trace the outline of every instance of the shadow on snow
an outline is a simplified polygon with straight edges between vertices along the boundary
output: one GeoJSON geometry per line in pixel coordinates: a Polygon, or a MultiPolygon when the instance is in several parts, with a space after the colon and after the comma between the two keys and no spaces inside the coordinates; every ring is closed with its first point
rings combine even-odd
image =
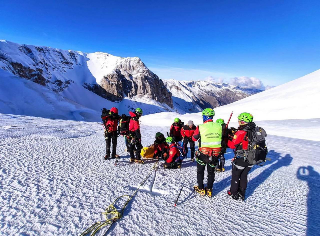
{"type": "Polygon", "coordinates": [[[319,199],[320,189],[320,176],[318,172],[316,172],[312,166],[309,166],[305,167],[300,167],[297,172],[297,177],[299,180],[306,181],[308,185],[309,189],[309,192],[307,196],[307,231],[306,235],[308,236],[319,235],[320,227],[320,203],[319,199]]]}

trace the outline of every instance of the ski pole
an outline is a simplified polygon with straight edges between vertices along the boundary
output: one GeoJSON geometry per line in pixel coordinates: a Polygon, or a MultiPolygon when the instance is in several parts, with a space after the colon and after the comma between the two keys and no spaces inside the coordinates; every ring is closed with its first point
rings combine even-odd
{"type": "Polygon", "coordinates": [[[230,115],[229,119],[226,125],[227,128],[228,126],[230,121],[233,114],[233,110],[230,115]]]}
{"type": "Polygon", "coordinates": [[[177,206],[177,203],[180,196],[183,188],[184,187],[183,185],[180,189],[179,193],[175,201],[175,205],[173,206],[177,206]]]}

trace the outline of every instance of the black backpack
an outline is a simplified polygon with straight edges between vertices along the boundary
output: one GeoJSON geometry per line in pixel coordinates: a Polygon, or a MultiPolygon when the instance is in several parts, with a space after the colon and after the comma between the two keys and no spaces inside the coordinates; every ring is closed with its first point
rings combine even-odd
{"type": "Polygon", "coordinates": [[[248,148],[245,152],[246,161],[251,165],[257,165],[262,163],[266,161],[266,158],[268,151],[265,138],[267,135],[266,131],[261,127],[256,126],[252,129],[247,130],[247,135],[249,143],[248,144],[248,148]]]}
{"type": "Polygon", "coordinates": [[[131,118],[130,116],[126,116],[124,113],[121,117],[121,119],[119,125],[120,134],[123,135],[127,135],[129,132],[129,126],[130,118],[131,118]]]}

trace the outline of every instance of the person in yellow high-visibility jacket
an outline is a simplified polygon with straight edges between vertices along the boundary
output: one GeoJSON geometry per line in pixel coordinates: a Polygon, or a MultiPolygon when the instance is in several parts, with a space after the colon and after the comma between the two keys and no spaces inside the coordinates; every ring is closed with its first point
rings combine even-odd
{"type": "Polygon", "coordinates": [[[197,167],[197,178],[198,186],[195,186],[195,191],[202,195],[212,196],[212,192],[213,184],[215,176],[215,167],[218,163],[218,159],[220,155],[221,151],[222,132],[222,128],[220,124],[213,122],[213,117],[215,114],[214,110],[210,108],[205,108],[202,113],[203,119],[203,124],[197,126],[196,130],[192,138],[195,141],[199,140],[199,148],[196,155],[197,167]],[[204,170],[207,165],[208,179],[206,188],[204,188],[203,180],[204,178],[204,170]]]}

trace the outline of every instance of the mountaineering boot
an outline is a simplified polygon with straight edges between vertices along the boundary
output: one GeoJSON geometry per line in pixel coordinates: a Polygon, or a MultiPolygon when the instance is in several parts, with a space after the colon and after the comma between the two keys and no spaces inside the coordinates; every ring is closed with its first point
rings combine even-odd
{"type": "Polygon", "coordinates": [[[239,194],[238,193],[236,194],[232,194],[230,190],[229,191],[228,189],[227,194],[233,198],[234,200],[238,200],[239,198],[239,194]]]}
{"type": "Polygon", "coordinates": [[[218,168],[217,167],[216,172],[221,172],[221,170],[222,169],[218,168]]]}
{"type": "Polygon", "coordinates": [[[240,193],[238,193],[238,198],[240,198],[240,200],[245,201],[245,195],[244,195],[240,193]]]}
{"type": "Polygon", "coordinates": [[[115,154],[116,155],[112,155],[111,159],[112,157],[112,159],[119,158],[119,155],[115,154]]]}
{"type": "Polygon", "coordinates": [[[245,191],[247,190],[243,189],[240,188],[239,193],[238,194],[240,199],[243,201],[245,200],[245,191]]]}
{"type": "Polygon", "coordinates": [[[110,155],[108,154],[106,154],[104,158],[106,160],[110,158],[110,155]]]}
{"type": "Polygon", "coordinates": [[[140,159],[135,159],[134,161],[135,163],[144,164],[144,161],[140,159]]]}
{"type": "Polygon", "coordinates": [[[232,197],[234,200],[238,200],[239,198],[239,194],[238,193],[234,195],[232,195],[232,197]]]}
{"type": "Polygon", "coordinates": [[[194,186],[194,190],[202,196],[205,196],[206,194],[206,190],[205,189],[201,189],[197,186],[194,186]]]}
{"type": "Polygon", "coordinates": [[[225,168],[221,168],[223,169],[220,171],[225,172],[225,168]]]}
{"type": "Polygon", "coordinates": [[[205,187],[206,195],[211,198],[212,196],[212,189],[206,188],[205,187]]]}
{"type": "Polygon", "coordinates": [[[130,163],[134,163],[135,161],[135,159],[134,158],[130,158],[129,162],[130,160],[130,163]]]}

